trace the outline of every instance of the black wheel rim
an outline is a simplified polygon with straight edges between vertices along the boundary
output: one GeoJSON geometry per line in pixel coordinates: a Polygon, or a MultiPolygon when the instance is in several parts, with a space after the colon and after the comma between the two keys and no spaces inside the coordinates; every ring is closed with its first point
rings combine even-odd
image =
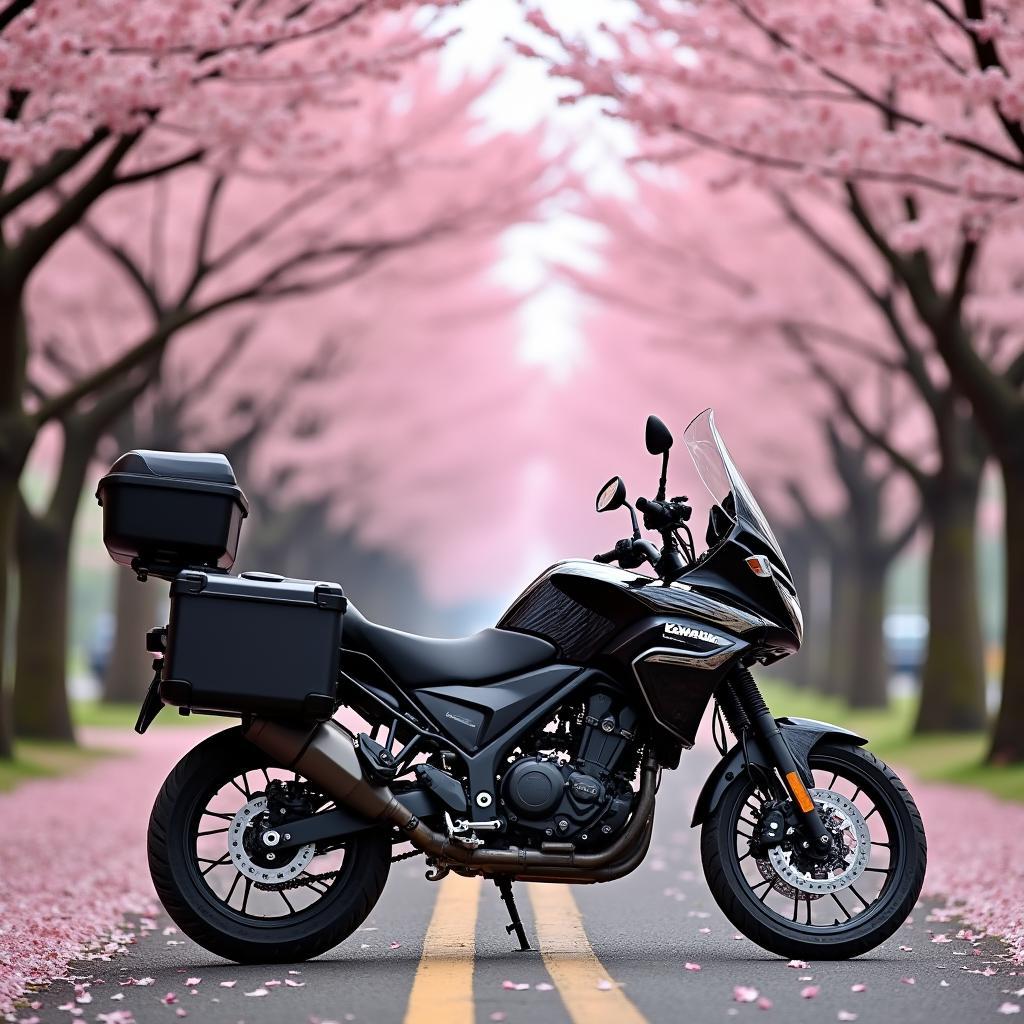
{"type": "Polygon", "coordinates": [[[726,848],[725,853],[735,891],[744,904],[774,930],[818,938],[839,937],[869,924],[884,911],[906,868],[908,855],[907,832],[895,796],[884,777],[852,759],[817,751],[810,756],[815,788],[836,792],[853,802],[869,829],[871,844],[867,865],[855,879],[833,892],[810,894],[791,884],[773,866],[749,852],[749,838],[757,824],[756,811],[765,795],[750,779],[733,804],[732,822],[722,822],[726,848]]]}
{"type": "MultiPolygon", "coordinates": [[[[238,768],[226,778],[211,780],[197,795],[190,808],[182,838],[184,856],[192,882],[207,904],[218,913],[249,927],[272,929],[299,923],[318,915],[339,896],[354,866],[355,853],[351,842],[323,851],[315,847],[311,858],[282,884],[249,877],[241,871],[228,848],[233,822],[240,811],[265,796],[267,785],[275,780],[306,783],[299,774],[270,765],[238,768]]],[[[313,810],[330,810],[334,803],[320,801],[313,810]]],[[[294,855],[286,852],[281,855],[282,866],[292,862],[294,855]]]]}

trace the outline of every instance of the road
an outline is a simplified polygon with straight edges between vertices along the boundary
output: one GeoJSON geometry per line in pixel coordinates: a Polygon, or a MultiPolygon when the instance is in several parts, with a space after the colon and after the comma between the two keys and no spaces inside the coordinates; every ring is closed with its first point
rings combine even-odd
{"type": "Polygon", "coordinates": [[[217,959],[176,932],[164,917],[124,956],[74,966],[80,1003],[72,982],[60,981],[33,997],[36,1005],[16,1013],[14,1020],[67,1024],[72,1019],[109,1024],[171,1022],[182,1018],[214,1024],[284,1024],[288,1022],[365,1022],[369,1024],[460,1024],[493,1021],[521,1024],[625,1024],[738,1020],[924,1022],[1001,1020],[1000,1005],[1024,1005],[1024,967],[1017,973],[995,941],[932,943],[932,932],[956,935],[957,922],[928,922],[929,908],[921,905],[898,934],[872,954],[850,962],[815,962],[797,969],[740,937],[717,909],[702,879],[696,833],[687,827],[696,787],[709,764],[695,752],[679,771],[666,776],[659,798],[655,840],[647,862],[628,878],[600,886],[517,885],[518,902],[535,952],[520,953],[505,932],[506,913],[493,884],[451,876],[437,884],[424,881],[422,858],[394,864],[387,890],[364,927],[340,947],[314,962],[287,967],[241,967],[217,959]],[[753,987],[770,1006],[735,1001],[735,986],[753,987]],[[129,979],[154,979],[150,985],[123,984],[129,979]]]}

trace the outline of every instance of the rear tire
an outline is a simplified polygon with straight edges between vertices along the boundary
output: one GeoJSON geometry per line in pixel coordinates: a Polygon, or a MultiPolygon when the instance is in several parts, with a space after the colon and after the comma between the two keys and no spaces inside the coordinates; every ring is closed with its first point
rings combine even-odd
{"type": "Polygon", "coordinates": [[[148,836],[148,861],[156,891],[168,914],[185,934],[215,955],[241,963],[279,963],[305,961],[334,947],[354,932],[370,913],[386,884],[390,866],[391,840],[385,829],[373,829],[350,836],[344,846],[344,859],[336,877],[315,905],[291,915],[261,919],[250,918],[226,905],[204,881],[196,853],[196,829],[210,795],[243,772],[273,767],[273,762],[234,728],[208,738],[182,758],[164,782],[151,814],[148,836]]]}
{"type": "MultiPolygon", "coordinates": [[[[877,806],[890,846],[889,862],[893,877],[882,884],[877,900],[839,924],[806,925],[789,920],[770,908],[755,893],[740,862],[737,838],[740,820],[755,787],[747,772],[740,773],[728,788],[702,830],[701,850],[705,876],[714,898],[727,917],[745,936],[770,951],[791,959],[846,959],[868,952],[894,934],[912,911],[923,885],[927,857],[925,832],[918,809],[902,781],[887,765],[863,748],[842,743],[822,743],[811,752],[809,759],[812,770],[840,773],[841,778],[861,787],[877,806]]],[[[839,914],[828,900],[836,898],[830,893],[820,899],[826,911],[839,914]]],[[[851,890],[838,889],[852,903],[851,890]]],[[[811,899],[804,900],[810,921],[811,899]]]]}

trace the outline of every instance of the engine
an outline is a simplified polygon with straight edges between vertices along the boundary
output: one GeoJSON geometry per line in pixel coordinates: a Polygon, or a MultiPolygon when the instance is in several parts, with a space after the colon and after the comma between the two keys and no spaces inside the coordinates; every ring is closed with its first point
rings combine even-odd
{"type": "Polygon", "coordinates": [[[503,776],[501,790],[510,830],[535,845],[545,842],[573,842],[578,846],[599,845],[612,839],[627,821],[635,797],[630,783],[637,770],[636,713],[610,695],[599,691],[589,697],[578,715],[554,732],[543,732],[536,737],[538,752],[513,759],[503,776]],[[572,753],[556,749],[564,744],[572,753]]]}

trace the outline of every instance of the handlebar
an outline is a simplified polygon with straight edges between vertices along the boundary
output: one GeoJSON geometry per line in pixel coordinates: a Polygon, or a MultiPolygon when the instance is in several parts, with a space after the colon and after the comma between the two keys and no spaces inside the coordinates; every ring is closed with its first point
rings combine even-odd
{"type": "Polygon", "coordinates": [[[669,500],[652,500],[641,497],[636,500],[636,509],[643,513],[645,529],[661,532],[665,546],[661,549],[652,543],[641,538],[634,514],[635,536],[617,541],[614,549],[594,556],[593,561],[603,564],[616,563],[623,569],[636,569],[646,561],[655,569],[661,578],[676,579],[693,559],[693,544],[689,529],[686,525],[692,510],[683,496],[669,500]],[[676,535],[680,529],[690,538],[688,544],[676,535]]]}
{"type": "Polygon", "coordinates": [[[623,539],[617,542],[614,549],[606,553],[595,555],[593,560],[600,563],[618,562],[620,567],[628,569],[637,568],[647,560],[653,567],[657,562],[661,554],[655,545],[648,541],[635,537],[623,539]]]}
{"type": "Polygon", "coordinates": [[[645,528],[658,531],[675,528],[689,520],[692,511],[685,496],[667,500],[652,500],[641,497],[636,500],[636,509],[643,513],[645,528]]]}

